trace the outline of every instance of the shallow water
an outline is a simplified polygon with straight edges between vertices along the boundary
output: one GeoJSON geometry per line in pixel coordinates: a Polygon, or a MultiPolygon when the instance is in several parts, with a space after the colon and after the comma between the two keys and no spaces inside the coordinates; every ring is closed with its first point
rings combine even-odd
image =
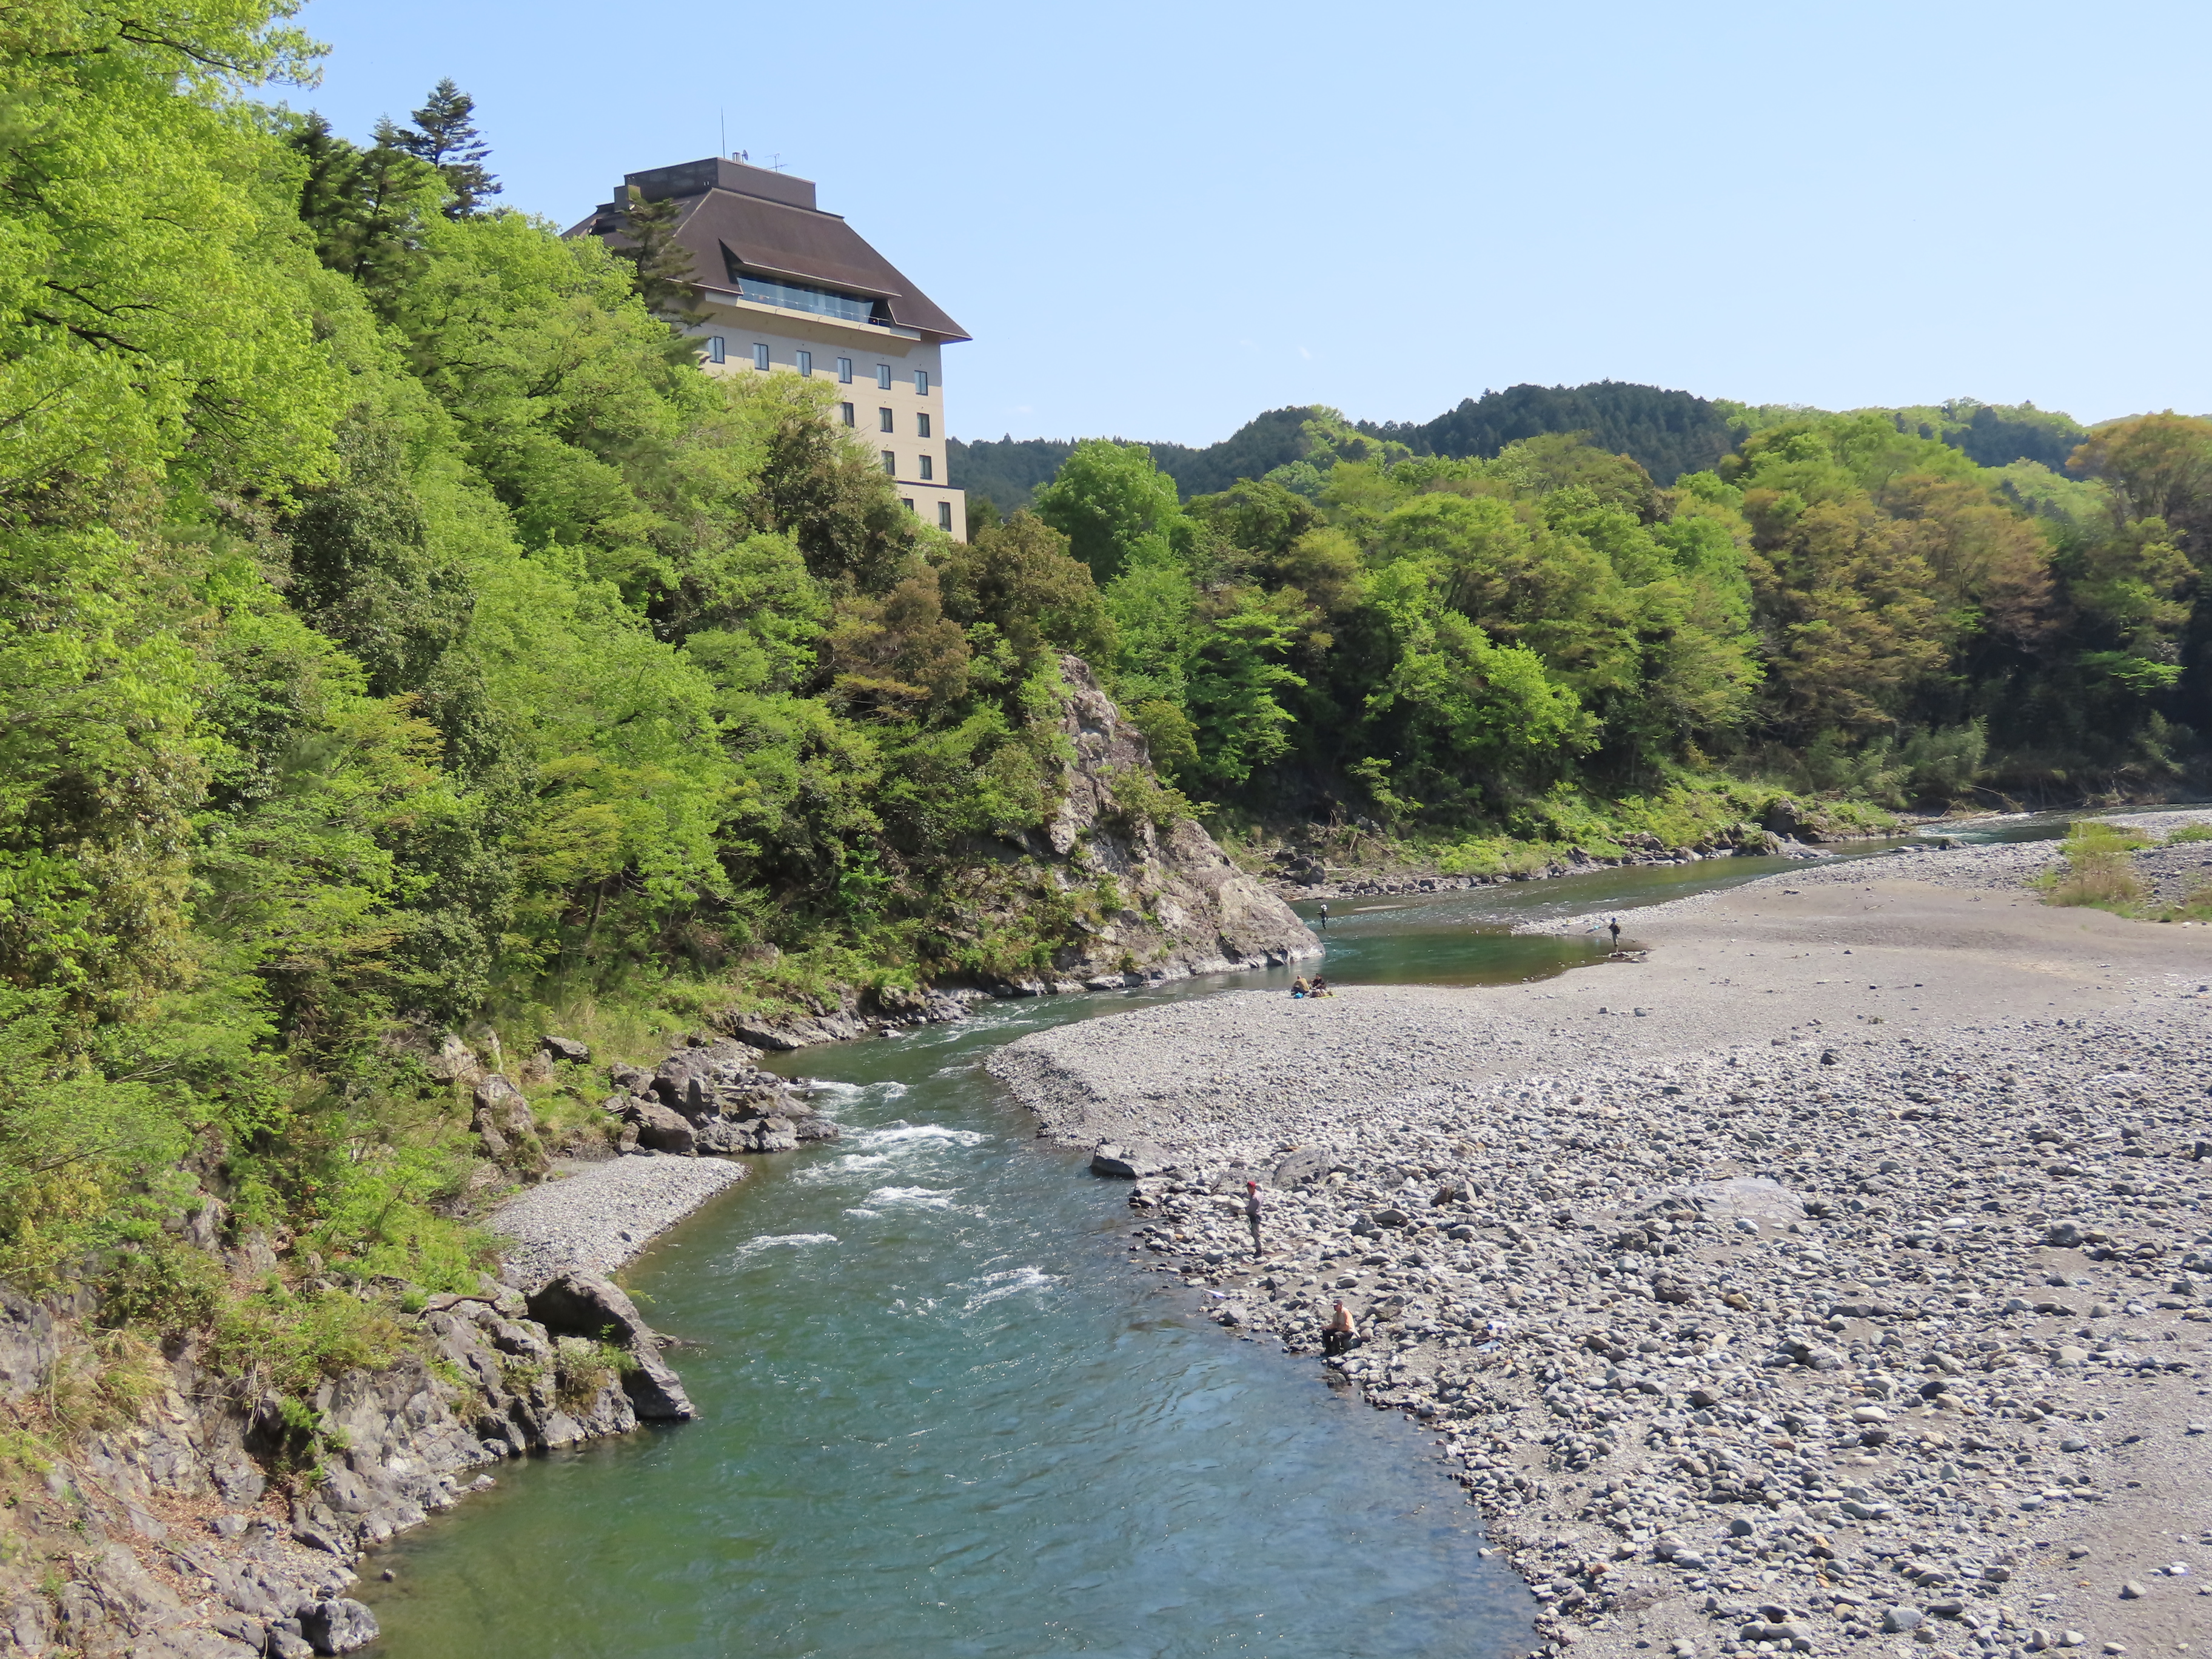
{"type": "MultiPolygon", "coordinates": [[[[1411,1425],[1329,1390],[1317,1365],[1229,1335],[1205,1318],[1206,1294],[1128,1261],[1124,1188],[1084,1175],[1080,1155],[1037,1146],[1031,1121],[981,1069],[989,1050],[1030,1030],[1168,999],[1289,981],[1283,969],[1134,993],[987,1005],[967,1024],[792,1055],[783,1069],[812,1075],[848,1136],[839,1146],[754,1162],[752,1179],[670,1234],[625,1277],[658,1328],[703,1346],[672,1353],[702,1419],[501,1468],[498,1486],[372,1557],[367,1587],[392,1659],[582,1656],[1097,1655],[1487,1656],[1524,1650],[1534,1602],[1510,1569],[1479,1557],[1480,1522],[1411,1425]]],[[[1507,982],[1554,974],[1602,951],[1599,938],[1511,935],[1515,919],[1642,906],[1794,866],[1764,858],[1643,867],[1425,898],[1333,902],[1328,972],[1344,981],[1507,982]]]]}

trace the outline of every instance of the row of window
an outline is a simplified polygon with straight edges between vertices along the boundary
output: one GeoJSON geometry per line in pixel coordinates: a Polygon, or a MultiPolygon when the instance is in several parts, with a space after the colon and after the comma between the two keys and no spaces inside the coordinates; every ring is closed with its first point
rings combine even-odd
{"type": "MultiPolygon", "coordinates": [[[[721,335],[705,337],[706,362],[719,365],[726,362],[726,342],[721,335]]],[[[802,348],[793,353],[794,367],[800,376],[811,378],[813,373],[813,353],[802,348]]],[[[770,347],[765,343],[755,343],[752,347],[753,368],[765,372],[771,368],[770,347]]],[[[841,384],[854,383],[854,359],[841,356],[835,359],[836,376],[841,384]]],[[[930,391],[930,370],[919,368],[912,372],[916,395],[927,396],[930,391]]],[[[894,371],[890,364],[876,364],[877,385],[886,391],[893,386],[894,371]]]]}
{"type": "MultiPolygon", "coordinates": [[[[933,459],[927,454],[916,457],[919,479],[926,482],[933,481],[933,459]]],[[[896,452],[887,450],[881,452],[882,465],[886,474],[896,478],[898,471],[896,452]]]]}
{"type": "MultiPolygon", "coordinates": [[[[925,410],[915,415],[915,436],[927,440],[933,436],[932,416],[925,410]]],[[[878,408],[878,430],[886,434],[896,431],[894,410],[886,406],[878,408]]],[[[842,423],[849,428],[856,426],[856,405],[847,401],[839,405],[842,423]]]]}
{"type": "MultiPolygon", "coordinates": [[[[949,532],[952,527],[951,502],[941,501],[937,504],[938,526],[940,529],[949,532]]],[[[902,498],[902,504],[909,512],[916,510],[916,504],[913,498],[902,498]]]]}

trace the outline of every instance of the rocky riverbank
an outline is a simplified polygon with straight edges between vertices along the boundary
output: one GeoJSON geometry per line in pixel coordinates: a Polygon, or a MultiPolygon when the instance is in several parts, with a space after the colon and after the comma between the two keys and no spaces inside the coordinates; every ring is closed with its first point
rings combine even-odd
{"type": "Polygon", "coordinates": [[[1875,1652],[2008,1656],[2057,1647],[2169,1654],[2204,1631],[2212,1564],[2212,1403],[2205,1400],[2212,1322],[2212,1146],[2204,1125],[2212,1060],[2212,968],[2192,932],[2036,905],[2017,885],[2039,854],[1996,848],[1796,873],[1626,917],[1647,959],[1490,990],[1353,987],[1319,1003],[1255,994],[1166,1006],[1031,1036],[993,1062],[1056,1136],[1115,1144],[1097,1168],[1134,1175],[1133,1250],[1200,1289],[1224,1326],[1314,1355],[1329,1304],[1346,1300],[1364,1340],[1327,1365],[1335,1382],[1424,1422],[1530,1585],[1544,1642],[1612,1656],[1875,1652]],[[1247,1172],[1263,1181],[1267,1255],[1254,1263],[1235,1196],[1247,1172]]]}

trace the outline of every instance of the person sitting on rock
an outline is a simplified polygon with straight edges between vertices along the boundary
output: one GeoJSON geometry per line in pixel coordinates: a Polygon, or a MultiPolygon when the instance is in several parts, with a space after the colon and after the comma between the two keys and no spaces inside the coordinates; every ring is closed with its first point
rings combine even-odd
{"type": "Polygon", "coordinates": [[[1357,1338],[1357,1328],[1345,1304],[1340,1299],[1334,1303],[1333,1314],[1323,1328],[1322,1341],[1324,1354],[1332,1356],[1344,1352],[1355,1344],[1357,1338]]]}

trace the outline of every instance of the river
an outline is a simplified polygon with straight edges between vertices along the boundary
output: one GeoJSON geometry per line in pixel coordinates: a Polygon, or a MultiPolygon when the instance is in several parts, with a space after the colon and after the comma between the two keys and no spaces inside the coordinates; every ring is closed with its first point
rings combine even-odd
{"type": "MultiPolygon", "coordinates": [[[[372,1556],[363,1574],[389,1659],[676,1656],[1495,1656],[1526,1651],[1534,1602],[1504,1562],[1482,1557],[1480,1522],[1413,1425],[1329,1389],[1319,1365],[1221,1330],[1177,1276],[1142,1272],[1127,1252],[1126,1187],[1088,1176],[1082,1154],[1038,1145],[1030,1119],[981,1069],[990,1050],[1032,1030],[1172,998],[1288,983],[1284,969],[1131,992],[983,1005],[967,1023],[790,1055],[782,1069],[811,1078],[847,1133],[840,1145],[756,1162],[752,1179],[668,1235],[624,1277],[655,1327],[700,1346],[672,1352],[702,1419],[499,1468],[497,1486],[372,1556]]],[[[1794,867],[1763,858],[1632,868],[1465,893],[1333,902],[1327,971],[1340,981],[1509,982],[1553,975],[1601,954],[1597,937],[1513,935],[1510,924],[1534,915],[1632,908],[1794,867]]],[[[2057,819],[1994,824],[1974,839],[2052,834],[2057,819]]]]}

